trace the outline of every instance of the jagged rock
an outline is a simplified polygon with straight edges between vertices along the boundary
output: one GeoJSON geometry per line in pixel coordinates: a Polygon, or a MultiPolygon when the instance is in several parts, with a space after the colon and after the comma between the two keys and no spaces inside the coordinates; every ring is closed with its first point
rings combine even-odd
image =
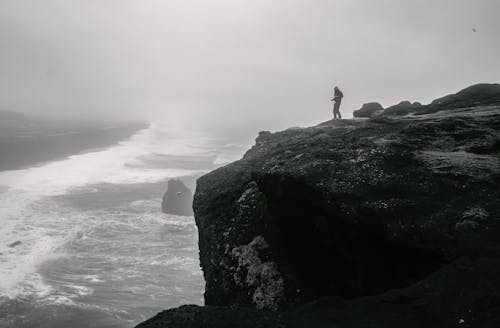
{"type": "MultiPolygon", "coordinates": [[[[500,105],[487,105],[459,108],[443,106],[431,114],[400,116],[379,115],[369,120],[329,121],[314,127],[259,134],[255,145],[238,161],[218,169],[198,179],[194,203],[195,217],[199,232],[200,261],[206,282],[205,307],[192,310],[203,314],[191,316],[193,324],[218,316],[221,308],[236,316],[257,311],[263,327],[273,324],[272,319],[279,318],[279,325],[289,327],[497,327],[500,322],[500,174],[500,105]],[[267,317],[268,311],[276,311],[276,317],[267,317]]],[[[167,327],[181,327],[185,321],[176,321],[177,313],[163,313],[162,320],[173,320],[167,327]]],[[[246,316],[235,327],[248,325],[246,316]]],[[[215,319],[204,327],[218,327],[215,319]]]]}
{"type": "Polygon", "coordinates": [[[379,103],[375,102],[370,102],[372,103],[366,103],[359,109],[354,111],[353,114],[354,117],[362,117],[369,118],[374,116],[382,112],[383,108],[379,103]]]}
{"type": "Polygon", "coordinates": [[[464,212],[462,216],[461,220],[456,223],[455,228],[458,231],[465,231],[472,230],[480,228],[482,224],[486,224],[490,215],[485,210],[480,207],[476,206],[469,209],[464,212]]]}
{"type": "MultiPolygon", "coordinates": [[[[259,262],[274,262],[280,274],[272,276],[283,281],[284,298],[277,298],[278,307],[302,303],[321,296],[334,295],[348,298],[380,293],[389,289],[404,287],[423,278],[465,252],[461,237],[455,233],[455,227],[463,218],[463,213],[475,206],[498,213],[500,165],[497,147],[477,155],[471,152],[471,146],[488,137],[497,138],[500,120],[500,109],[484,111],[480,109],[423,117],[394,120],[379,118],[369,121],[347,121],[298,130],[280,132],[258,138],[256,145],[239,161],[212,172],[199,179],[194,205],[200,236],[200,258],[207,282],[205,296],[206,304],[255,306],[254,293],[261,285],[243,284],[233,278],[242,265],[230,255],[233,249],[250,244],[259,235],[269,244],[259,262]]],[[[482,236],[483,228],[474,230],[479,244],[485,246],[493,241],[482,236]]],[[[491,222],[485,225],[491,232],[496,223],[491,222]]]]}
{"type": "Polygon", "coordinates": [[[382,111],[379,115],[385,116],[402,115],[406,115],[412,113],[419,115],[433,113],[441,110],[466,108],[477,106],[487,106],[500,104],[500,84],[487,84],[477,84],[464,89],[455,94],[448,95],[434,100],[429,105],[422,105],[418,102],[410,103],[407,101],[401,102],[400,104],[389,107],[382,111]]]}
{"type": "Polygon", "coordinates": [[[500,103],[500,84],[477,84],[462,90],[455,94],[450,95],[434,100],[431,104],[432,106],[460,108],[478,106],[483,106],[500,103]]]}
{"type": "Polygon", "coordinates": [[[407,114],[416,112],[422,108],[422,105],[418,102],[411,103],[408,101],[403,101],[399,103],[399,104],[391,106],[387,108],[383,111],[383,115],[407,115],[407,114]]]}
{"type": "Polygon", "coordinates": [[[274,262],[280,274],[272,276],[283,281],[284,297],[277,299],[278,307],[300,304],[319,297],[333,295],[348,298],[377,294],[390,289],[401,288],[424,278],[461,255],[483,249],[497,242],[483,235],[498,228],[494,220],[472,231],[478,242],[471,243],[469,238],[457,233],[455,227],[471,207],[477,206],[489,213],[498,213],[500,165],[497,148],[493,147],[478,154],[472,153],[473,145],[488,138],[498,138],[500,123],[500,108],[486,110],[479,108],[461,111],[451,108],[440,115],[411,117],[396,120],[382,117],[367,121],[332,122],[315,127],[264,135],[259,137],[255,146],[239,161],[214,171],[199,179],[194,202],[195,216],[199,229],[200,260],[207,281],[205,296],[207,305],[227,305],[256,306],[253,296],[259,285],[242,283],[234,278],[241,266],[231,254],[233,249],[249,244],[258,236],[262,236],[268,245],[259,262],[274,262]]]}
{"type": "Polygon", "coordinates": [[[371,118],[377,116],[402,116],[410,114],[419,115],[433,113],[442,110],[453,108],[457,109],[462,108],[468,108],[476,106],[483,106],[496,105],[500,104],[500,84],[487,84],[483,83],[474,85],[464,89],[455,94],[448,95],[434,100],[429,105],[423,105],[418,102],[403,101],[396,105],[391,106],[384,109],[377,103],[372,103],[364,104],[362,108],[353,112],[353,117],[366,117],[371,118]]]}
{"type": "Polygon", "coordinates": [[[238,267],[235,273],[234,279],[236,283],[243,287],[249,286],[255,288],[252,296],[252,300],[257,309],[266,309],[277,310],[280,303],[284,296],[283,280],[275,263],[270,261],[268,262],[263,262],[260,256],[261,252],[269,248],[269,246],[262,236],[257,236],[254,240],[247,245],[236,247],[232,250],[233,258],[237,259],[238,263],[238,267]],[[245,277],[237,276],[243,273],[245,277]]]}
{"type": "Polygon", "coordinates": [[[163,212],[169,214],[189,216],[193,215],[192,204],[193,198],[191,190],[185,186],[181,180],[172,179],[168,181],[168,187],[166,192],[163,197],[161,207],[163,212]]]}

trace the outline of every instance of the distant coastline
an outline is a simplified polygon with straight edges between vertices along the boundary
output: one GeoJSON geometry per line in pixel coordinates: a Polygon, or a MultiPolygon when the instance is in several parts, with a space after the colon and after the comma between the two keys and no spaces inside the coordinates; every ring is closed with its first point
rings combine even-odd
{"type": "Polygon", "coordinates": [[[50,127],[34,125],[28,127],[25,125],[18,128],[10,126],[0,134],[0,171],[20,169],[39,165],[51,161],[63,159],[69,156],[90,152],[109,147],[129,137],[138,131],[147,127],[148,123],[117,123],[112,126],[108,123],[95,124],[76,124],[72,126],[62,125],[60,126],[54,125],[50,127]]]}

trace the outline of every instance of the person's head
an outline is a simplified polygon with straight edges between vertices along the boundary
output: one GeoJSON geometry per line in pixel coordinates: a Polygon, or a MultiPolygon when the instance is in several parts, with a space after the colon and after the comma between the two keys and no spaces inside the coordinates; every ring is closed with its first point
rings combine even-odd
{"type": "Polygon", "coordinates": [[[339,90],[338,86],[336,86],[335,85],[334,90],[339,90]]]}

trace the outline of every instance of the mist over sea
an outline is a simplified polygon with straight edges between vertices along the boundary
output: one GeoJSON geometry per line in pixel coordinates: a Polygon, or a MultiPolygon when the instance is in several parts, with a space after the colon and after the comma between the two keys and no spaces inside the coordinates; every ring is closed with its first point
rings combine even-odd
{"type": "Polygon", "coordinates": [[[248,146],[192,132],[179,131],[161,123],[154,123],[116,144],[103,149],[84,152],[75,149],[75,154],[66,158],[47,161],[43,164],[0,172],[0,327],[83,327],[130,327],[163,309],[187,303],[202,304],[204,283],[198,260],[197,231],[194,218],[164,214],[160,210],[161,198],[169,178],[181,178],[192,188],[196,177],[220,165],[238,158],[248,146]]]}

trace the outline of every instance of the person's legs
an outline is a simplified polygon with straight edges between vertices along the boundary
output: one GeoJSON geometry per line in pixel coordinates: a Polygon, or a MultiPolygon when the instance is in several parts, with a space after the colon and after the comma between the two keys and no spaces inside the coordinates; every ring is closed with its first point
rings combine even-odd
{"type": "Polygon", "coordinates": [[[340,106],[340,101],[336,101],[334,105],[334,119],[337,119],[338,116],[338,119],[341,119],[341,115],[339,110],[340,106]]]}

